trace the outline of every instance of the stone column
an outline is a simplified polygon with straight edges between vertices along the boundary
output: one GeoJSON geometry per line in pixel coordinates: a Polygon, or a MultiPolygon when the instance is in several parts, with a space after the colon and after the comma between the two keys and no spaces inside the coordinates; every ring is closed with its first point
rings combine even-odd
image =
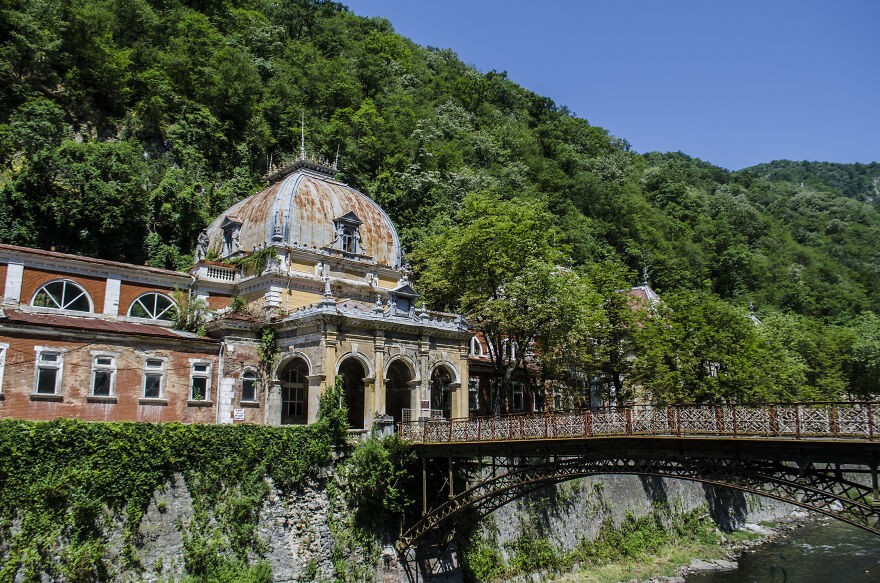
{"type": "Polygon", "coordinates": [[[421,391],[420,389],[422,381],[420,380],[412,380],[407,383],[409,387],[410,405],[412,421],[417,421],[421,414],[420,407],[421,395],[421,391]]]}
{"type": "MultiPolygon", "coordinates": [[[[118,316],[121,284],[121,280],[117,278],[107,277],[105,284],[105,299],[103,309],[103,315],[114,317],[118,316]]],[[[95,305],[95,311],[99,308],[95,305]]]]}
{"type": "Polygon", "coordinates": [[[306,376],[308,383],[307,404],[307,423],[310,424],[314,423],[318,420],[318,416],[320,404],[320,397],[323,383],[327,375],[319,374],[306,376]]]}
{"type": "Polygon", "coordinates": [[[335,382],[338,344],[336,326],[332,324],[327,324],[325,328],[323,341],[324,347],[324,357],[321,369],[325,378],[323,386],[324,390],[331,388],[335,382]]]}
{"type": "Polygon", "coordinates": [[[467,345],[459,347],[459,351],[458,360],[456,364],[458,369],[461,381],[455,389],[452,395],[452,416],[458,418],[469,417],[469,369],[467,345]]]}
{"type": "Polygon", "coordinates": [[[384,416],[387,412],[386,394],[385,361],[384,333],[380,331],[376,332],[374,347],[374,363],[375,377],[374,400],[372,412],[378,416],[384,416]]]}
{"type": "Polygon", "coordinates": [[[364,419],[363,428],[369,430],[371,427],[374,416],[376,385],[377,377],[368,377],[363,378],[364,386],[364,419]]]}
{"type": "MultiPolygon", "coordinates": [[[[429,341],[420,335],[418,342],[418,364],[421,370],[421,387],[419,391],[419,402],[424,401],[428,404],[423,408],[420,405],[419,409],[426,409],[430,409],[431,396],[430,391],[430,368],[429,357],[430,353],[429,346],[429,341]]],[[[418,417],[428,416],[428,411],[420,412],[418,417]]]]}
{"type": "Polygon", "coordinates": [[[281,380],[274,379],[269,383],[265,405],[265,424],[276,426],[281,424],[281,380]]]}

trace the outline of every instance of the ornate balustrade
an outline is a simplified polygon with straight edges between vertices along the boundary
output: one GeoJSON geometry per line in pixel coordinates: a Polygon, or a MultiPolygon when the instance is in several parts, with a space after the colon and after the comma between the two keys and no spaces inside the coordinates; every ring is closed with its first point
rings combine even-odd
{"type": "Polygon", "coordinates": [[[706,436],[741,437],[873,439],[880,434],[880,403],[862,402],[826,402],[822,403],[797,403],[651,406],[639,405],[593,410],[554,412],[445,420],[433,418],[399,424],[399,435],[416,443],[450,443],[627,436],[706,436]]]}
{"type": "Polygon", "coordinates": [[[206,267],[203,276],[205,280],[228,282],[233,282],[235,279],[235,269],[213,265],[206,267]]]}

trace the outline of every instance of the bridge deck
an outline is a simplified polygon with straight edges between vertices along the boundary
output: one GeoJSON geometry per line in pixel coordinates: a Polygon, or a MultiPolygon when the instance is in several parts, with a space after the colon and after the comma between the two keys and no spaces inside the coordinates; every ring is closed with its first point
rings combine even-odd
{"type": "Polygon", "coordinates": [[[603,458],[612,455],[633,458],[642,458],[660,455],[664,457],[700,457],[751,460],[755,459],[808,460],[812,463],[864,464],[872,460],[880,464],[880,441],[864,439],[810,439],[794,440],[789,438],[747,437],[644,435],[630,436],[622,435],[567,438],[563,439],[532,439],[484,442],[415,443],[414,447],[421,456],[429,458],[542,457],[574,456],[603,458]]]}

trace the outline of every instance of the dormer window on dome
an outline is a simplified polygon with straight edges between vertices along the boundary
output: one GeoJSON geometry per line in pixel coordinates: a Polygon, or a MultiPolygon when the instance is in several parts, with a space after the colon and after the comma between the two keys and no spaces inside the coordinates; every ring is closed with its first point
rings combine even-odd
{"type": "Polygon", "coordinates": [[[332,246],[344,253],[359,255],[364,255],[359,228],[362,222],[353,212],[350,211],[344,215],[335,219],[334,220],[335,237],[332,246]]]}
{"type": "Polygon", "coordinates": [[[406,279],[402,279],[399,286],[389,293],[389,304],[394,307],[399,314],[409,314],[414,312],[418,295],[416,291],[406,279]]]}
{"type": "Polygon", "coordinates": [[[240,250],[240,233],[242,222],[227,216],[222,222],[221,227],[223,234],[223,245],[222,256],[226,257],[234,254],[240,250]]]}

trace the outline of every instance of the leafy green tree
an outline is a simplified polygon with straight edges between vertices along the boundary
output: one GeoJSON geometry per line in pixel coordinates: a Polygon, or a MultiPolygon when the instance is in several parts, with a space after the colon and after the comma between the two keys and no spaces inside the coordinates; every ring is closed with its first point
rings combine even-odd
{"type": "Polygon", "coordinates": [[[880,316],[871,312],[865,312],[854,323],[855,340],[852,345],[851,386],[852,392],[861,397],[865,397],[878,394],[878,387],[880,387],[880,316]]]}
{"type": "Polygon", "coordinates": [[[524,199],[504,200],[492,194],[482,193],[466,196],[454,224],[446,225],[417,248],[413,255],[420,278],[420,288],[435,306],[463,310],[471,324],[488,340],[489,353],[497,380],[493,402],[494,413],[500,413],[511,388],[511,380],[515,372],[523,369],[525,359],[537,342],[541,342],[540,350],[549,356],[564,350],[562,344],[575,327],[584,335],[597,295],[577,274],[559,265],[565,256],[565,249],[544,205],[538,201],[524,199]]]}
{"type": "Polygon", "coordinates": [[[638,364],[636,375],[654,401],[664,403],[674,403],[765,400],[760,391],[762,374],[760,348],[755,324],[744,311],[723,301],[712,294],[701,292],[679,292],[664,296],[656,317],[647,319],[641,331],[642,337],[641,343],[645,356],[638,364]]]}

